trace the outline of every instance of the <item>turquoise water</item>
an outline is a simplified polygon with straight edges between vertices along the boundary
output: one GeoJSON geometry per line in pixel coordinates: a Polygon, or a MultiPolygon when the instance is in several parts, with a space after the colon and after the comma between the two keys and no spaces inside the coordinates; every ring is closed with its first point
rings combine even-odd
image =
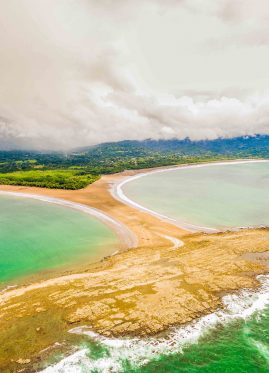
{"type": "Polygon", "coordinates": [[[269,225],[269,162],[260,163],[215,165],[192,168],[183,168],[169,172],[149,174],[125,184],[122,189],[125,195],[132,200],[143,206],[181,222],[201,226],[217,228],[223,228],[243,226],[269,225]]]}
{"type": "Polygon", "coordinates": [[[91,216],[75,210],[61,206],[26,198],[6,196],[0,195],[0,285],[11,281],[15,282],[19,277],[34,274],[42,271],[54,269],[62,266],[74,264],[83,260],[90,261],[96,260],[113,251],[115,247],[117,240],[114,234],[108,227],[91,216]]]}

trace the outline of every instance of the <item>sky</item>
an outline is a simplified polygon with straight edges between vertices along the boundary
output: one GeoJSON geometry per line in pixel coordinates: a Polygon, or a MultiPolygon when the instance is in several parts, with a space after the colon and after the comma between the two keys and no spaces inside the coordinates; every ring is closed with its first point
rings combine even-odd
{"type": "Polygon", "coordinates": [[[151,138],[156,139],[187,138],[194,140],[262,134],[269,134],[269,11],[268,0],[10,0],[0,0],[0,149],[14,149],[65,150],[110,141],[151,138]]]}

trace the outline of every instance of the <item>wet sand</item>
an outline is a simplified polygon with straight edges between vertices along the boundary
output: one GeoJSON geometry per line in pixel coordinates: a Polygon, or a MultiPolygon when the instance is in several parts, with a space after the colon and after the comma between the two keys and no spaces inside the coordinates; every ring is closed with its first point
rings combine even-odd
{"type": "Polygon", "coordinates": [[[2,292],[0,296],[0,336],[2,343],[0,349],[0,369],[27,369],[27,373],[33,370],[34,363],[43,358],[43,350],[67,339],[68,330],[77,326],[87,325],[100,334],[119,337],[128,335],[137,336],[144,336],[166,331],[170,326],[184,324],[203,315],[213,312],[222,305],[221,298],[224,293],[244,288],[254,288],[259,285],[255,275],[267,272],[269,267],[257,256],[253,257],[248,253],[263,253],[269,250],[269,229],[254,229],[217,233],[191,233],[146,212],[138,210],[114,198],[111,193],[111,188],[128,176],[141,172],[126,172],[122,174],[105,176],[95,183],[82,190],[75,191],[53,190],[38,188],[7,186],[1,186],[0,190],[14,192],[36,194],[63,199],[96,208],[124,225],[137,236],[136,247],[130,249],[124,241],[119,253],[95,264],[89,264],[86,269],[73,273],[67,272],[50,279],[29,284],[2,292]],[[22,338],[27,333],[28,338],[22,338]]]}

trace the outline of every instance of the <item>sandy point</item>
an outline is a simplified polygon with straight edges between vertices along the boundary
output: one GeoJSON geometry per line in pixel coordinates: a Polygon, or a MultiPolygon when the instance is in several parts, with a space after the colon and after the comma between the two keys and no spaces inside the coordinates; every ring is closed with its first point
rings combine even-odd
{"type": "MultiPolygon", "coordinates": [[[[128,177],[142,173],[145,170],[127,171],[122,173],[102,176],[101,179],[85,188],[80,190],[68,190],[50,189],[34,187],[0,185],[0,192],[18,193],[35,197],[49,198],[49,202],[61,202],[67,201],[82,206],[86,206],[90,209],[100,212],[99,217],[97,213],[94,215],[115,230],[119,237],[121,250],[126,248],[146,246],[153,246],[165,242],[169,245],[169,240],[160,235],[166,234],[178,238],[189,232],[187,230],[181,229],[170,222],[160,220],[157,216],[153,216],[145,211],[138,210],[133,206],[128,205],[113,195],[112,191],[117,184],[128,177]],[[102,219],[102,214],[107,217],[108,219],[102,219]],[[114,221],[109,223],[109,218],[114,221]]],[[[71,204],[67,207],[77,207],[71,204]]]]}

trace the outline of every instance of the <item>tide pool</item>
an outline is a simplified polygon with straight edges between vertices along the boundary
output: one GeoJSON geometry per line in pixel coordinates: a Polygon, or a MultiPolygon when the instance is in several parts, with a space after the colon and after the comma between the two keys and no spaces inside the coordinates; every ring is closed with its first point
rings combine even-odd
{"type": "Polygon", "coordinates": [[[176,220],[180,223],[219,229],[265,225],[269,225],[269,162],[257,163],[206,165],[200,167],[180,168],[170,171],[150,173],[138,178],[132,179],[121,187],[125,195],[131,200],[142,206],[176,220]]]}
{"type": "Polygon", "coordinates": [[[85,263],[97,260],[113,252],[117,242],[116,236],[112,230],[95,218],[76,210],[58,205],[22,197],[0,195],[0,285],[12,281],[14,282],[17,278],[34,274],[40,272],[74,264],[85,261],[85,263]]]}

